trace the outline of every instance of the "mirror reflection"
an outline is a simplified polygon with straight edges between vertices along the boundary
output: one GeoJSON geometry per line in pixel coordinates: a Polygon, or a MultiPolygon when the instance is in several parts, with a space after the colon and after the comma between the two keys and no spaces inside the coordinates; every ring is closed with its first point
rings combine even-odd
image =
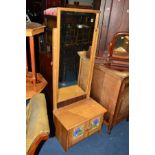
{"type": "Polygon", "coordinates": [[[129,53],[129,35],[127,34],[120,34],[115,37],[115,42],[113,48],[112,56],[115,56],[128,57],[129,53]]]}
{"type": "Polygon", "coordinates": [[[78,79],[79,65],[80,58],[78,54],[79,51],[88,51],[88,50],[92,44],[93,33],[94,29],[95,18],[96,14],[92,13],[69,12],[63,11],[62,10],[61,15],[61,22],[60,37],[61,35],[60,42],[60,52],[59,71],[59,88],[77,84],[78,79]]]}

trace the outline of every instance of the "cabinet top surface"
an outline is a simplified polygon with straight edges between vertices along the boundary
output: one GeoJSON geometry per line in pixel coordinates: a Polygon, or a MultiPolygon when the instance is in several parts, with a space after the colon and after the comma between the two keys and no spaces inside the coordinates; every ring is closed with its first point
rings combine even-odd
{"type": "Polygon", "coordinates": [[[107,73],[112,74],[110,75],[116,76],[120,78],[125,78],[129,77],[129,72],[127,71],[120,71],[108,68],[106,66],[95,64],[95,67],[106,72],[107,73]]]}
{"type": "Polygon", "coordinates": [[[29,22],[27,23],[26,24],[26,36],[31,36],[44,32],[44,30],[45,26],[41,24],[33,22],[29,22]]]}
{"type": "Polygon", "coordinates": [[[81,124],[97,116],[104,114],[107,110],[103,107],[97,103],[97,102],[90,98],[89,99],[85,99],[74,103],[68,106],[63,107],[56,110],[54,112],[55,117],[62,123],[65,128],[69,130],[70,129],[76,127],[76,126],[81,124]]]}

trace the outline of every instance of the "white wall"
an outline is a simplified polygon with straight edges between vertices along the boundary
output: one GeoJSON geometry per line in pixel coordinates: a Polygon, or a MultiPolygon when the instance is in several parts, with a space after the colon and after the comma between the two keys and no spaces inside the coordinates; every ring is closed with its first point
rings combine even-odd
{"type": "Polygon", "coordinates": [[[93,0],[69,0],[69,4],[74,4],[74,1],[79,1],[79,4],[82,5],[92,5],[93,0]]]}

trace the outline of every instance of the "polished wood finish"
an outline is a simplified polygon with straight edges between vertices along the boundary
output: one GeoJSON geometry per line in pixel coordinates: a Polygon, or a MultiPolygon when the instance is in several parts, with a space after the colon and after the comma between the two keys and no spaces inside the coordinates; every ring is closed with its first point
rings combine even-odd
{"type": "MultiPolygon", "coordinates": [[[[28,72],[28,66],[26,63],[26,98],[28,99],[32,97],[34,95],[42,91],[45,86],[47,85],[47,81],[43,78],[41,74],[37,74],[36,72],[35,59],[35,52],[34,48],[35,50],[34,39],[34,35],[37,35],[44,32],[44,30],[45,26],[38,23],[31,22],[27,22],[26,25],[26,37],[29,37],[30,48],[31,64],[31,68],[32,72],[28,72]]],[[[27,60],[27,57],[26,58],[27,60]]],[[[27,64],[27,61],[26,62],[27,64]]]]}
{"type": "Polygon", "coordinates": [[[108,45],[112,38],[115,33],[123,31],[128,31],[129,33],[129,0],[122,0],[118,1],[116,0],[102,0],[100,8],[101,14],[99,21],[99,37],[97,49],[97,55],[100,56],[104,57],[104,54],[106,54],[108,49],[108,45]]]}
{"type": "Polygon", "coordinates": [[[105,115],[105,122],[108,126],[108,132],[109,134],[113,126],[125,118],[127,118],[129,114],[129,72],[127,71],[118,71],[111,69],[108,68],[104,66],[96,64],[94,70],[93,78],[92,82],[91,97],[94,99],[106,108],[108,111],[105,115]]]}
{"type": "Polygon", "coordinates": [[[45,141],[49,138],[49,134],[47,133],[41,133],[34,141],[29,150],[27,154],[28,155],[35,155],[36,150],[41,142],[44,141],[45,141]]]}
{"type": "Polygon", "coordinates": [[[44,30],[45,26],[38,23],[33,22],[30,22],[26,23],[26,36],[28,37],[36,35],[44,32],[44,30]]]}
{"type": "Polygon", "coordinates": [[[78,97],[79,96],[85,95],[86,94],[78,85],[74,85],[72,86],[64,87],[59,89],[58,94],[59,94],[58,97],[58,102],[63,102],[63,101],[78,97]]]}
{"type": "Polygon", "coordinates": [[[96,49],[98,36],[98,29],[99,11],[97,10],[84,9],[74,8],[64,8],[58,7],[57,10],[57,28],[54,28],[53,31],[53,104],[54,110],[57,109],[58,99],[59,94],[58,87],[59,71],[59,67],[60,49],[60,31],[61,15],[61,11],[73,12],[94,13],[96,14],[95,25],[93,35],[92,46],[91,50],[90,65],[88,76],[88,79],[86,89],[86,95],[88,99],[90,94],[90,90],[92,75],[94,73],[92,73],[94,62],[96,49]]]}
{"type": "Polygon", "coordinates": [[[109,54],[111,58],[115,58],[125,60],[129,60],[129,53],[126,52],[126,55],[122,55],[122,57],[119,53],[119,55],[114,55],[114,47],[116,46],[116,42],[119,36],[125,36],[126,39],[125,40],[129,42],[129,33],[127,32],[119,32],[115,34],[112,39],[110,43],[109,42],[109,47],[108,48],[109,54]]]}
{"type": "Polygon", "coordinates": [[[36,74],[37,80],[35,87],[35,88],[34,90],[34,86],[32,82],[32,72],[28,72],[26,79],[26,99],[29,99],[33,97],[31,96],[35,96],[34,95],[39,93],[46,87],[47,83],[47,82],[41,74],[39,73],[36,74]]]}
{"type": "Polygon", "coordinates": [[[107,110],[92,99],[90,97],[90,90],[93,73],[94,62],[99,31],[98,27],[99,11],[91,10],[87,9],[69,8],[57,8],[57,27],[53,31],[53,88],[53,103],[54,111],[53,109],[55,128],[56,126],[56,136],[66,152],[71,146],[75,144],[94,133],[101,130],[103,119],[104,114],[107,110]],[[86,51],[82,51],[78,52],[80,58],[80,62],[78,80],[78,84],[67,87],[62,88],[58,88],[59,70],[60,46],[60,40],[61,36],[60,35],[61,11],[74,12],[91,13],[95,13],[96,15],[92,42],[91,49],[90,53],[91,53],[89,58],[86,57],[86,51]],[[66,101],[72,101],[72,104],[62,107],[58,105],[66,101]],[[72,100],[78,98],[85,97],[76,102],[72,100]],[[96,121],[98,122],[95,128],[93,126],[96,121]]]}
{"type": "Polygon", "coordinates": [[[59,108],[59,110],[54,111],[54,122],[56,126],[56,135],[59,141],[62,145],[65,151],[67,151],[69,147],[75,144],[85,138],[89,136],[95,132],[100,130],[102,126],[103,120],[103,116],[106,111],[106,109],[104,108],[95,101],[92,99],[86,99],[79,101],[74,103],[74,104],[69,105],[62,108],[59,108]],[[73,131],[80,126],[84,126],[84,133],[81,137],[73,139],[73,131]],[[98,118],[99,116],[100,122],[97,128],[93,129],[91,128],[90,123],[94,118],[98,118]]]}
{"type": "Polygon", "coordinates": [[[90,60],[91,59],[87,58],[86,53],[86,51],[81,51],[79,52],[78,53],[78,54],[80,57],[79,71],[78,76],[78,84],[85,92],[87,88],[88,79],[89,80],[88,78],[89,76],[88,77],[90,65],[90,60]]]}

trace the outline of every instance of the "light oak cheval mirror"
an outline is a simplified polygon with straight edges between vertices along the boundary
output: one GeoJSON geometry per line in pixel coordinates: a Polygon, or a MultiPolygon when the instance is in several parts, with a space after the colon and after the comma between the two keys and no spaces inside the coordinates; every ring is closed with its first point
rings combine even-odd
{"type": "Polygon", "coordinates": [[[71,145],[73,145],[87,137],[98,131],[100,131],[103,123],[103,118],[104,114],[107,110],[91,98],[90,97],[90,90],[92,78],[95,57],[97,42],[98,34],[99,30],[98,29],[99,11],[95,10],[82,9],[70,8],[57,8],[57,28],[53,29],[53,94],[53,114],[54,122],[56,130],[56,136],[58,140],[66,152],[71,145]],[[91,50],[88,58],[88,50],[91,50]]]}
{"type": "Polygon", "coordinates": [[[64,101],[72,99],[77,97],[84,96],[89,97],[90,92],[90,88],[94,63],[94,59],[95,57],[97,40],[98,32],[98,25],[99,11],[82,9],[61,8],[57,8],[57,27],[53,31],[53,101],[54,109],[57,109],[58,105],[64,101]],[[86,54],[89,48],[91,46],[91,53],[90,58],[86,57],[86,54]]]}

